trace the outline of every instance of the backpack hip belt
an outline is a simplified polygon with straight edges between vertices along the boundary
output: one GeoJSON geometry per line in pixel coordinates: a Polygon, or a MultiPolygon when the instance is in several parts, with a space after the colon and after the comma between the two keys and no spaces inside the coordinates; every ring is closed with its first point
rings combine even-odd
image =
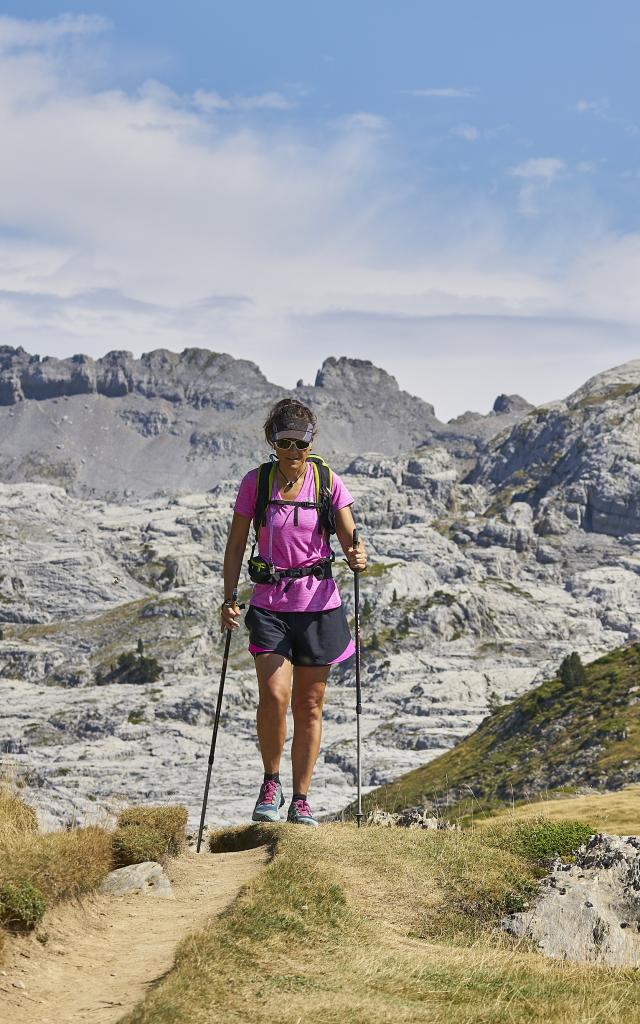
{"type": "Polygon", "coordinates": [[[328,556],[309,566],[301,567],[293,567],[285,569],[277,569],[259,557],[254,557],[253,551],[255,547],[255,543],[248,563],[249,576],[252,582],[264,584],[278,584],[283,577],[290,579],[283,592],[287,592],[295,579],[303,578],[312,575],[319,580],[329,579],[333,577],[332,566],[335,556],[333,552],[328,556]]]}

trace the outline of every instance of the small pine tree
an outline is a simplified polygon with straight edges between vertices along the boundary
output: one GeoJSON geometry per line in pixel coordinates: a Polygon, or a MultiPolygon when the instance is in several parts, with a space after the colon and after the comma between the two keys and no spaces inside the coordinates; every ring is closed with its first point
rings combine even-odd
{"type": "Polygon", "coordinates": [[[144,649],[143,642],[141,638],[138,638],[137,645],[137,653],[141,655],[143,654],[144,649]]]}
{"type": "Polygon", "coordinates": [[[372,612],[372,607],[368,597],[365,597],[362,607],[362,617],[369,617],[372,612]]]}
{"type": "Polygon", "coordinates": [[[583,685],[586,681],[586,671],[577,652],[574,652],[564,658],[560,666],[559,675],[564,688],[568,690],[583,685]]]}
{"type": "Polygon", "coordinates": [[[487,707],[490,715],[495,714],[502,706],[502,700],[496,691],[492,690],[489,694],[487,700],[487,707]]]}
{"type": "Polygon", "coordinates": [[[398,599],[397,595],[397,591],[395,587],[393,590],[392,597],[392,603],[396,603],[398,599]]]}

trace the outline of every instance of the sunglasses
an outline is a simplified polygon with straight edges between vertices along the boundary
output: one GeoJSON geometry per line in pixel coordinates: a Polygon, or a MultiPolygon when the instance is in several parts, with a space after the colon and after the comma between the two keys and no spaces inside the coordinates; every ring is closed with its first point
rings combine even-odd
{"type": "Polygon", "coordinates": [[[285,438],[274,441],[276,447],[284,450],[288,450],[295,446],[298,451],[304,451],[310,446],[310,442],[298,439],[285,438]]]}

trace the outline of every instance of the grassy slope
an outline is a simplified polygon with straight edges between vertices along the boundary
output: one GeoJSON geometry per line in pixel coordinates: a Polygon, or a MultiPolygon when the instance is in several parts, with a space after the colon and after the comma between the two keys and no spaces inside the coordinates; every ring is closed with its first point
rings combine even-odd
{"type": "Polygon", "coordinates": [[[640,784],[633,784],[619,791],[602,794],[571,796],[540,801],[518,806],[514,811],[510,808],[484,819],[476,819],[476,824],[481,828],[515,816],[521,820],[542,815],[550,821],[559,821],[569,818],[588,823],[599,831],[623,835],[640,835],[640,784]]]}
{"type": "Polygon", "coordinates": [[[278,837],[274,860],[221,919],[185,941],[179,949],[176,969],[120,1024],[210,1024],[239,1021],[255,1024],[393,1024],[421,1022],[432,1024],[577,1024],[638,1024],[640,1020],[640,970],[625,968],[602,968],[547,960],[527,942],[519,942],[495,928],[504,911],[521,906],[534,890],[543,868],[531,858],[548,831],[547,847],[576,843],[577,830],[567,823],[552,835],[547,824],[539,821],[528,830],[513,820],[463,831],[429,831],[329,825],[314,832],[293,826],[246,828],[235,832],[235,844],[278,837]]]}
{"type": "Polygon", "coordinates": [[[472,815],[491,813],[507,805],[528,801],[548,792],[569,792],[579,785],[604,786],[623,785],[627,774],[633,779],[640,756],[640,644],[616,650],[586,666],[586,683],[567,692],[558,678],[547,681],[502,708],[482,722],[478,729],[449,751],[429,763],[366,795],[362,803],[366,810],[376,807],[392,810],[436,800],[441,815],[467,823],[472,815]]]}

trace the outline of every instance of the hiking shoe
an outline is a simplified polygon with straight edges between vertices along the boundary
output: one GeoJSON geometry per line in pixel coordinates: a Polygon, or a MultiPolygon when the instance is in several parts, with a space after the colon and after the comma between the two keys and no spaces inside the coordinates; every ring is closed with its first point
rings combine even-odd
{"type": "Polygon", "coordinates": [[[318,821],[313,817],[310,806],[306,800],[297,799],[299,800],[292,801],[289,807],[287,817],[287,821],[291,823],[300,824],[316,827],[319,825],[318,821]]]}
{"type": "Polygon", "coordinates": [[[262,784],[257,802],[254,809],[252,817],[252,821],[280,821],[280,815],[279,811],[285,801],[282,791],[282,785],[274,780],[265,780],[262,784]]]}

